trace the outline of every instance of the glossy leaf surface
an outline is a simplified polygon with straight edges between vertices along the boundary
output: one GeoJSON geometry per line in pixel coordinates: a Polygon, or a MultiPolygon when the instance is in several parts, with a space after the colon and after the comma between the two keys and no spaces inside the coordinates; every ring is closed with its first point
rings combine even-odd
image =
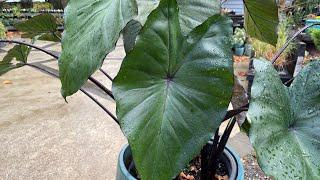
{"type": "Polygon", "coordinates": [[[278,9],[276,0],[244,0],[245,8],[245,27],[247,32],[250,36],[258,39],[264,42],[268,43],[272,45],[276,45],[278,37],[277,32],[279,30],[277,30],[279,22],[278,15],[278,9]]]}
{"type": "Polygon", "coordinates": [[[139,21],[133,20],[131,20],[125,27],[122,31],[124,44],[124,48],[126,53],[127,53],[132,50],[135,44],[136,38],[138,35],[142,27],[142,26],[139,21]]]}
{"type": "Polygon", "coordinates": [[[232,94],[233,80],[232,55],[230,40],[232,32],[231,22],[228,18],[218,15],[211,17],[201,25],[197,27],[187,36],[183,36],[179,21],[178,5],[175,0],[162,0],[158,8],[152,12],[137,39],[136,46],[127,55],[113,84],[113,90],[117,104],[117,113],[123,132],[127,137],[133,153],[134,160],[142,179],[162,180],[174,178],[179,172],[192,158],[198,154],[220,124],[225,115],[232,94]]]}
{"type": "Polygon", "coordinates": [[[294,81],[290,88],[283,85],[277,73],[269,61],[255,60],[254,65],[256,70],[254,82],[252,88],[252,96],[248,116],[251,126],[249,134],[252,142],[257,153],[259,163],[264,172],[276,179],[302,179],[315,180],[320,179],[320,85],[320,61],[312,62],[303,69],[294,81]]]}
{"type": "MultiPolygon", "coordinates": [[[[179,15],[179,19],[183,34],[186,35],[194,28],[202,23],[209,17],[219,13],[220,11],[220,1],[216,0],[187,0],[189,1],[181,0],[177,0],[178,5],[180,10],[179,15]]],[[[124,43],[126,51],[127,52],[132,49],[135,43],[136,37],[141,29],[141,23],[142,25],[146,22],[148,15],[159,5],[159,0],[137,0],[139,12],[137,17],[135,21],[130,22],[126,27],[123,33],[124,37],[124,43]]]]}
{"type": "Polygon", "coordinates": [[[68,4],[65,15],[65,30],[62,42],[62,53],[59,62],[59,69],[62,86],[61,94],[65,97],[74,94],[87,80],[96,70],[100,68],[106,55],[113,50],[118,39],[121,31],[125,26],[137,13],[137,9],[135,0],[103,0],[99,1],[93,0],[71,0],[68,4]]]}
{"type": "MultiPolygon", "coordinates": [[[[216,14],[220,13],[220,1],[218,0],[187,0],[189,1],[183,0],[177,0],[178,6],[180,10],[179,15],[179,19],[182,31],[184,35],[187,35],[191,30],[199,25],[204,22],[207,18],[216,14]]],[[[139,12],[137,19],[141,24],[144,24],[147,19],[147,16],[158,6],[159,2],[159,0],[137,0],[138,4],[139,12]]]]}

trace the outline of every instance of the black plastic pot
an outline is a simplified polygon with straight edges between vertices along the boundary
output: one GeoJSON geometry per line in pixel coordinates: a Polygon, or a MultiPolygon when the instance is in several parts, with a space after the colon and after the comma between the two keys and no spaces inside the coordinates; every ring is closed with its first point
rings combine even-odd
{"type": "MultiPolygon", "coordinates": [[[[244,180],[244,169],[241,161],[238,155],[228,148],[225,148],[223,155],[222,154],[221,160],[226,166],[230,179],[235,180],[244,180]]],[[[131,174],[130,173],[128,169],[133,165],[133,160],[131,152],[129,145],[126,145],[121,151],[119,155],[118,161],[117,174],[116,180],[136,180],[136,178],[131,174]]]]}
{"type": "Polygon", "coordinates": [[[291,76],[293,76],[297,65],[297,61],[299,57],[304,57],[305,55],[306,47],[306,43],[302,42],[298,42],[300,43],[297,43],[297,47],[295,51],[291,56],[292,57],[288,59],[286,64],[284,65],[284,69],[286,69],[291,76]]]}

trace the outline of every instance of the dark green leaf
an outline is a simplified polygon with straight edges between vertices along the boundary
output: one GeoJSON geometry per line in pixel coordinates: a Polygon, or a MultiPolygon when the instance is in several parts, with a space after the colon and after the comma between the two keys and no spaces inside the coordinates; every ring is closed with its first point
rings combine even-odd
{"type": "Polygon", "coordinates": [[[131,20],[125,27],[122,32],[123,35],[124,47],[127,54],[133,48],[135,44],[136,38],[138,35],[142,27],[142,26],[139,21],[133,20],[131,20]]]}
{"type": "MultiPolygon", "coordinates": [[[[180,10],[179,15],[179,19],[182,31],[184,35],[187,35],[191,30],[199,25],[204,22],[207,18],[216,14],[220,13],[220,0],[187,0],[189,1],[183,0],[177,0],[178,5],[180,10]]],[[[158,6],[159,0],[137,0],[139,9],[139,13],[137,19],[142,24],[144,24],[147,19],[147,17],[152,11],[154,9],[158,6]]]]}
{"type": "Polygon", "coordinates": [[[47,33],[43,34],[38,37],[38,40],[48,41],[59,42],[61,41],[61,33],[57,32],[53,33],[47,33]]]}
{"type": "Polygon", "coordinates": [[[189,1],[183,0],[178,0],[179,7],[180,9],[179,18],[183,34],[188,34],[193,29],[205,21],[207,18],[212,16],[216,14],[220,14],[220,8],[221,8],[220,4],[220,0],[187,0],[189,1]]]}
{"type": "Polygon", "coordinates": [[[245,27],[249,35],[262,41],[270,44],[276,46],[278,37],[277,32],[277,27],[279,23],[278,14],[278,9],[277,5],[276,0],[244,0],[245,8],[245,27]]]}
{"type": "Polygon", "coordinates": [[[22,66],[27,62],[27,58],[31,50],[32,49],[24,45],[17,45],[10,49],[6,55],[0,63],[0,76],[8,72],[9,71],[22,66]],[[20,63],[15,64],[11,62],[14,60],[15,60],[20,63]]]}
{"type": "Polygon", "coordinates": [[[259,164],[265,173],[277,179],[295,179],[316,180],[320,179],[320,85],[320,61],[312,62],[303,69],[294,81],[290,88],[288,88],[282,84],[277,72],[273,67],[270,62],[258,60],[255,60],[254,64],[256,71],[254,82],[252,88],[252,97],[248,114],[248,117],[251,124],[250,135],[251,140],[257,153],[259,164]]]}
{"type": "Polygon", "coordinates": [[[117,104],[117,115],[120,121],[122,130],[127,137],[133,152],[133,156],[139,173],[143,179],[161,180],[170,179],[178,174],[181,169],[195,156],[199,153],[201,149],[212,136],[224,117],[232,95],[233,79],[232,54],[230,40],[232,33],[231,21],[226,17],[218,15],[211,17],[201,25],[193,30],[187,37],[183,36],[180,26],[177,5],[175,0],[162,0],[158,8],[152,12],[137,39],[136,46],[127,55],[113,84],[113,90],[117,104]]]}
{"type": "MultiPolygon", "coordinates": [[[[56,33],[55,41],[59,35],[58,30],[58,26],[56,22],[56,20],[54,16],[50,14],[41,14],[36,16],[26,21],[16,24],[15,27],[20,31],[24,33],[23,36],[23,37],[28,38],[32,38],[39,35],[52,35],[55,33],[56,33]]],[[[50,39],[42,39],[45,40],[52,40],[52,38],[48,38],[50,39]]]]}
{"type": "Polygon", "coordinates": [[[11,63],[1,64],[0,62],[0,76],[16,68],[16,66],[11,63]]]}
{"type": "Polygon", "coordinates": [[[62,88],[61,92],[64,97],[74,94],[87,80],[96,70],[100,68],[106,55],[113,50],[118,39],[121,31],[125,26],[137,13],[137,9],[135,0],[106,0],[102,1],[90,0],[70,0],[65,14],[65,30],[62,42],[62,53],[59,62],[59,67],[60,77],[62,84],[62,88]]]}
{"type": "MultiPolygon", "coordinates": [[[[194,28],[202,23],[209,17],[220,12],[220,1],[216,0],[187,0],[189,1],[181,0],[177,0],[180,11],[179,18],[183,34],[186,35],[194,28]]],[[[135,20],[127,25],[123,33],[124,39],[124,44],[127,53],[134,46],[135,40],[141,28],[141,27],[135,20]]],[[[138,21],[143,25],[147,19],[148,15],[158,6],[160,0],[137,0],[139,9],[139,13],[136,19],[138,21]]]]}
{"type": "Polygon", "coordinates": [[[6,55],[0,63],[5,64],[12,62],[14,60],[19,61],[17,62],[27,63],[27,59],[29,54],[30,54],[31,48],[25,45],[17,45],[10,49],[6,55]]]}

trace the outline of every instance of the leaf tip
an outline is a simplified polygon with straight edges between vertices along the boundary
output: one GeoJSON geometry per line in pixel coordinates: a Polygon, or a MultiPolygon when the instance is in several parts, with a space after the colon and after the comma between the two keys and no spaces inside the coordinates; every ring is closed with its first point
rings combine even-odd
{"type": "Polygon", "coordinates": [[[67,99],[67,95],[63,89],[61,89],[60,92],[66,103],[68,103],[67,99]]]}

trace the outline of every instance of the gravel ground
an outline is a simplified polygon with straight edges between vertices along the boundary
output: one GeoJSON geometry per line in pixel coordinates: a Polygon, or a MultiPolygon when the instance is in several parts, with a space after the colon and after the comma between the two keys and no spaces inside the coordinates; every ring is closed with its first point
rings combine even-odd
{"type": "Polygon", "coordinates": [[[273,179],[267,176],[266,176],[259,166],[255,155],[254,154],[250,154],[248,155],[241,159],[243,160],[245,171],[245,180],[271,180],[273,179]]]}

